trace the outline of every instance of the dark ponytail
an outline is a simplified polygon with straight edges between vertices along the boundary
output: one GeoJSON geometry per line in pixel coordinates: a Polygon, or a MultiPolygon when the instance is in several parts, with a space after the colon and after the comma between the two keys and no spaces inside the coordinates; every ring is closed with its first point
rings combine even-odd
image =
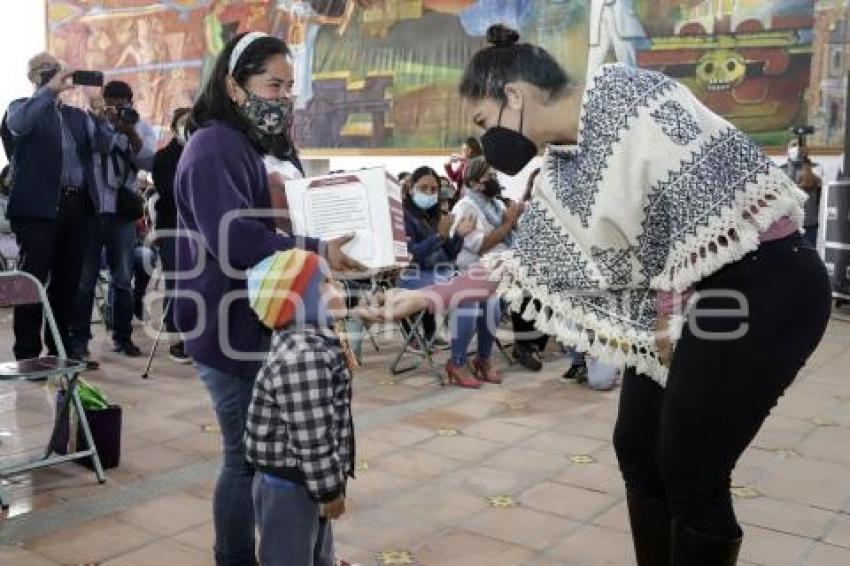
{"type": "Polygon", "coordinates": [[[477,52],[465,69],[459,88],[462,97],[475,100],[489,98],[501,101],[505,100],[504,88],[506,84],[517,81],[524,81],[539,88],[553,97],[557,97],[570,87],[572,83],[567,73],[555,59],[543,48],[526,43],[519,43],[520,36],[517,31],[497,23],[487,30],[487,40],[490,45],[477,52]]]}

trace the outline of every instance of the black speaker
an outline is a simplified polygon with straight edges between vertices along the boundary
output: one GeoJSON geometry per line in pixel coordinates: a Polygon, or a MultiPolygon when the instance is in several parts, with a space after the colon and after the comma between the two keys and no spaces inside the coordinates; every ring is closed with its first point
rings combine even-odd
{"type": "Polygon", "coordinates": [[[824,235],[824,260],[831,278],[834,293],[843,298],[850,298],[850,180],[840,180],[827,185],[826,190],[824,208],[825,221],[823,225],[824,235]]]}

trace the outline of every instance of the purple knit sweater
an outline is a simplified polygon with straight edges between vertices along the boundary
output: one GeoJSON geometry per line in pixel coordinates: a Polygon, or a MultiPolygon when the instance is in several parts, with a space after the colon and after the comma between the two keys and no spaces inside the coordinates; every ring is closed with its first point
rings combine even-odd
{"type": "Polygon", "coordinates": [[[289,237],[276,233],[273,219],[234,213],[251,209],[270,210],[271,204],[266,170],[261,155],[242,132],[222,122],[213,122],[192,135],[179,162],[175,179],[175,198],[178,216],[177,269],[175,315],[178,328],[184,334],[186,351],[196,362],[235,376],[254,379],[268,350],[269,336],[250,307],[247,298],[245,271],[276,251],[299,247],[324,254],[324,246],[317,239],[289,237]]]}

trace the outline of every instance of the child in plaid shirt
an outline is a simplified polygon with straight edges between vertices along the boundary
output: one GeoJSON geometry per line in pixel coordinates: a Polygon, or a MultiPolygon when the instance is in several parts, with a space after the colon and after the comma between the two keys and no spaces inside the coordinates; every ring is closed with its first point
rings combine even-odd
{"type": "Polygon", "coordinates": [[[351,372],[347,350],[335,331],[333,313],[345,312],[344,295],[333,281],[324,275],[320,257],[310,252],[294,249],[272,255],[249,272],[249,295],[252,306],[263,323],[274,330],[270,352],[257,377],[246,425],[246,456],[258,470],[253,487],[256,522],[260,535],[259,557],[262,566],[331,566],[335,564],[331,520],[338,519],[345,511],[346,479],[353,477],[355,446],[351,409],[351,372]]]}

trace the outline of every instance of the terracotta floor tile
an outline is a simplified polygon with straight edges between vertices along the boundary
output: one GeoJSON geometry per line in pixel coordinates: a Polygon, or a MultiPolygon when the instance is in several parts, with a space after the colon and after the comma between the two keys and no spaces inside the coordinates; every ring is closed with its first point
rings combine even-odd
{"type": "Polygon", "coordinates": [[[772,497],[791,500],[806,505],[810,505],[833,510],[840,510],[850,496],[850,478],[846,466],[836,463],[803,459],[794,459],[784,461],[767,471],[766,476],[754,486],[764,494],[772,497]]]}
{"type": "Polygon", "coordinates": [[[751,526],[744,526],[744,537],[740,554],[741,559],[764,565],[777,566],[786,566],[796,565],[810,544],[809,539],[751,526]]]}
{"type": "Polygon", "coordinates": [[[154,542],[139,549],[120,556],[114,559],[103,562],[103,566],[141,566],[164,565],[197,566],[209,566],[214,559],[211,553],[202,553],[174,543],[164,542],[154,542]]]}
{"type": "Polygon", "coordinates": [[[413,551],[416,558],[420,564],[427,565],[454,566],[514,566],[522,564],[532,556],[532,552],[527,549],[488,537],[462,530],[452,530],[434,538],[419,546],[414,546],[413,551]]]}
{"type": "Polygon", "coordinates": [[[532,485],[535,480],[526,473],[506,470],[483,466],[475,466],[458,470],[435,480],[434,483],[450,490],[482,496],[517,495],[532,485]]]}
{"type": "Polygon", "coordinates": [[[386,497],[396,495],[413,486],[417,486],[419,482],[413,479],[402,477],[398,477],[376,468],[370,466],[368,470],[357,473],[357,477],[348,482],[348,494],[352,502],[362,506],[369,505],[380,505],[386,497]]]}
{"type": "Polygon", "coordinates": [[[536,477],[547,476],[560,472],[570,464],[566,456],[518,448],[509,448],[498,452],[482,462],[486,466],[511,471],[532,474],[536,477]]]}
{"type": "Polygon", "coordinates": [[[631,566],[635,564],[634,553],[630,535],[620,531],[590,525],[582,527],[578,532],[563,540],[547,553],[564,565],[585,566],[631,566]]]}
{"type": "Polygon", "coordinates": [[[472,425],[468,426],[463,429],[463,433],[467,436],[473,437],[504,444],[512,444],[517,443],[535,434],[534,430],[526,427],[490,420],[484,420],[472,425]]]}
{"type": "Polygon", "coordinates": [[[585,522],[591,520],[610,508],[617,503],[617,498],[613,496],[583,489],[550,482],[541,482],[523,493],[518,499],[524,506],[542,511],[585,522]]]}
{"type": "Polygon", "coordinates": [[[477,462],[482,460],[488,455],[496,451],[500,446],[493,442],[459,435],[455,437],[440,437],[432,439],[418,446],[418,450],[435,454],[467,462],[477,462]]]}
{"type": "Polygon", "coordinates": [[[204,524],[186,530],[172,537],[171,540],[178,544],[184,545],[202,553],[209,553],[213,552],[214,542],[214,527],[210,515],[204,524]]]}
{"type": "Polygon", "coordinates": [[[344,541],[349,541],[359,547],[374,553],[384,550],[397,549],[409,549],[413,544],[427,539],[439,532],[440,528],[416,517],[415,513],[400,513],[393,510],[378,508],[359,510],[355,508],[355,512],[339,521],[334,523],[334,537],[344,541]]]}
{"type": "Polygon", "coordinates": [[[828,460],[846,464],[850,464],[850,429],[836,426],[818,427],[811,435],[798,445],[796,449],[805,456],[812,458],[828,460]]]}
{"type": "Polygon", "coordinates": [[[194,456],[211,457],[221,454],[222,448],[222,442],[220,434],[217,432],[196,432],[179,438],[165,444],[166,447],[194,456]]]}
{"type": "Polygon", "coordinates": [[[611,493],[617,495],[625,495],[625,488],[621,474],[618,469],[601,463],[581,464],[574,464],[568,461],[568,466],[552,478],[554,481],[595,491],[611,493]]]}
{"type": "Polygon", "coordinates": [[[483,400],[485,399],[470,398],[451,405],[452,412],[463,414],[478,419],[485,419],[505,412],[507,408],[503,402],[483,400]]]}
{"type": "Polygon", "coordinates": [[[164,536],[170,536],[199,525],[208,521],[212,511],[210,501],[181,493],[163,496],[138,506],[132,507],[117,515],[120,520],[154,534],[164,536]]]}
{"type": "Polygon", "coordinates": [[[627,505],[624,500],[599,516],[592,522],[596,525],[628,533],[631,532],[627,505]]]}
{"type": "Polygon", "coordinates": [[[182,467],[194,462],[200,461],[202,457],[164,446],[154,446],[134,452],[122,456],[122,467],[146,475],[163,472],[182,467]]]}
{"type": "Polygon", "coordinates": [[[444,475],[459,468],[462,464],[460,461],[429,453],[410,449],[403,449],[396,452],[371,461],[369,465],[370,469],[377,469],[388,473],[392,475],[417,480],[427,480],[444,475]]]}
{"type": "Polygon", "coordinates": [[[420,443],[437,435],[435,430],[414,426],[395,423],[391,426],[383,425],[377,428],[371,429],[363,435],[368,439],[373,440],[398,447],[405,447],[420,443]]]}
{"type": "Polygon", "coordinates": [[[834,524],[830,530],[823,539],[824,542],[834,545],[850,548],[850,515],[845,514],[841,514],[834,518],[834,524]]]}
{"type": "Polygon", "coordinates": [[[551,429],[551,432],[566,435],[582,436],[611,443],[613,435],[613,421],[590,418],[583,414],[566,416],[562,419],[561,423],[551,429]]]}
{"type": "Polygon", "coordinates": [[[56,566],[56,563],[34,553],[28,551],[21,548],[5,546],[0,546],[0,566],[56,566]]]}
{"type": "Polygon", "coordinates": [[[117,520],[112,516],[86,522],[28,541],[25,545],[26,549],[41,555],[60,564],[87,564],[100,563],[141,547],[153,540],[154,536],[143,530],[117,520]]]}
{"type": "Polygon", "coordinates": [[[811,552],[803,563],[806,566],[834,566],[850,564],[850,549],[823,544],[816,544],[811,552]]]}
{"type": "MultiPolygon", "coordinates": [[[[611,441],[620,392],[601,393],[557,381],[566,359],[549,360],[539,375],[514,367],[505,370],[506,384],[470,392],[437,386],[428,371],[419,370],[389,385],[386,369],[397,345],[382,335],[380,354],[367,345],[366,363],[356,376],[355,419],[367,424],[358,429],[358,479],[351,481],[348,513],[334,528],[340,552],[364,566],[374,566],[379,551],[411,550],[422,566],[466,565],[547,566],[634,564],[623,486],[611,441]],[[575,464],[568,455],[592,453],[596,463],[575,464]],[[458,428],[458,437],[437,436],[440,427],[458,428]],[[379,425],[370,419],[376,411],[382,412],[379,425]],[[492,507],[514,501],[518,507],[492,507]]],[[[832,324],[816,356],[783,398],[733,472],[734,485],[754,486],[763,497],[734,500],[746,534],[740,565],[767,566],[850,563],[850,458],[845,447],[850,439],[850,332],[845,324],[832,324]]],[[[90,472],[71,463],[12,479],[10,490],[16,510],[35,519],[56,504],[75,506],[93,496],[145,493],[174,470],[219,456],[219,432],[202,433],[201,425],[216,425],[207,394],[192,368],[171,363],[161,347],[154,364],[155,380],[138,379],[146,359],[130,360],[109,354],[110,338],[98,327],[98,338],[91,345],[106,367],[87,376],[125,409],[122,467],[108,472],[108,484],[99,487],[90,472]]],[[[213,532],[211,511],[215,472],[210,468],[178,491],[98,519],[27,542],[26,550],[0,549],[0,566],[61,566],[90,563],[212,565],[213,532]]],[[[53,416],[41,386],[19,391],[0,384],[0,459],[16,446],[4,429],[22,427],[18,444],[40,446],[53,416]]],[[[10,321],[0,323],[0,354],[11,342],[10,321]]],[[[137,328],[139,345],[147,350],[152,341],[137,328]]]]}
{"type": "MultiPolygon", "coordinates": [[[[392,444],[380,441],[364,435],[357,439],[357,445],[356,447],[358,460],[364,460],[369,461],[379,458],[384,455],[399,449],[398,447],[392,444]]],[[[356,417],[355,419],[355,427],[356,425],[356,417]]]]}
{"type": "Polygon", "coordinates": [[[565,436],[561,434],[552,432],[545,432],[524,440],[521,444],[522,448],[530,450],[536,450],[552,454],[557,454],[563,456],[574,454],[591,454],[607,445],[606,442],[591,439],[579,436],[565,436]]]}
{"type": "Polygon", "coordinates": [[[402,422],[416,426],[433,429],[446,428],[462,428],[470,424],[475,422],[475,418],[446,409],[447,410],[430,410],[407,418],[402,422]]]}
{"type": "Polygon", "coordinates": [[[476,515],[466,522],[466,528],[474,532],[533,550],[543,550],[555,544],[579,528],[580,523],[521,507],[515,508],[489,508],[476,515]]]}
{"type": "Polygon", "coordinates": [[[403,515],[409,515],[436,525],[448,526],[453,525],[463,526],[466,519],[489,507],[486,497],[472,495],[444,489],[438,484],[430,483],[418,488],[411,488],[400,494],[387,500],[385,507],[403,515]]]}
{"type": "Polygon", "coordinates": [[[736,499],[735,504],[735,509],[739,522],[811,538],[819,538],[827,532],[835,513],[819,509],[806,505],[782,501],[766,497],[750,499],[736,499]]]}

